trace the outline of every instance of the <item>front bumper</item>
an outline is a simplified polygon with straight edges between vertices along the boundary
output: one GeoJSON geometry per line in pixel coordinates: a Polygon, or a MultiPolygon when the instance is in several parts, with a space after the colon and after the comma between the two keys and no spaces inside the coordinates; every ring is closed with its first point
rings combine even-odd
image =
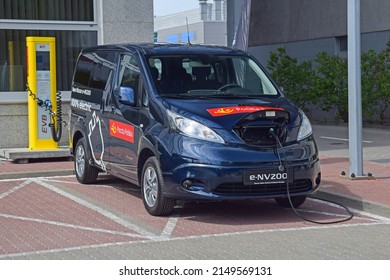
{"type": "Polygon", "coordinates": [[[253,147],[231,146],[212,143],[203,143],[199,146],[199,141],[188,139],[174,143],[174,153],[169,153],[166,149],[159,155],[165,184],[163,191],[165,196],[180,199],[188,199],[197,200],[210,199],[215,200],[253,198],[268,198],[283,197],[287,195],[287,186],[291,195],[308,195],[313,193],[318,189],[321,180],[320,165],[318,155],[318,151],[313,137],[278,150],[279,156],[275,149],[261,149],[253,147]],[[249,185],[244,183],[244,171],[255,171],[259,173],[266,170],[277,170],[281,164],[288,170],[288,182],[282,183],[272,183],[249,185]]]}

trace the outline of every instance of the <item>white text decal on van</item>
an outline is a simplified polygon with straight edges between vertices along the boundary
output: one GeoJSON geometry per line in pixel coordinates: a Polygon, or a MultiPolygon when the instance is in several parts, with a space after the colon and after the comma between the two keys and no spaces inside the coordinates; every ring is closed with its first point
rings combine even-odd
{"type": "Polygon", "coordinates": [[[76,87],[72,87],[72,91],[76,93],[78,93],[90,96],[91,94],[91,90],[85,89],[81,89],[76,87]]]}
{"type": "Polygon", "coordinates": [[[71,101],[71,106],[76,108],[82,110],[90,112],[91,110],[91,105],[90,103],[85,101],[72,98],[71,101]]]}

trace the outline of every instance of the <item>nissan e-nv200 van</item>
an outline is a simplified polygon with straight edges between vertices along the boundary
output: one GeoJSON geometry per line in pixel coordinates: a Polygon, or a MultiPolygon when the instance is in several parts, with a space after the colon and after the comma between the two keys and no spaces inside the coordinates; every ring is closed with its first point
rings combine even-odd
{"type": "Polygon", "coordinates": [[[168,215],[173,210],[177,200],[218,200],[274,198],[278,204],[288,207],[297,207],[304,203],[306,198],[318,189],[321,179],[318,151],[312,132],[311,124],[303,112],[289,101],[270,78],[263,67],[249,53],[224,47],[202,45],[152,44],[129,45],[124,44],[92,47],[81,51],[75,69],[72,85],[69,137],[76,177],[79,182],[88,184],[96,181],[99,172],[109,173],[140,187],[144,206],[151,215],[168,215]]]}

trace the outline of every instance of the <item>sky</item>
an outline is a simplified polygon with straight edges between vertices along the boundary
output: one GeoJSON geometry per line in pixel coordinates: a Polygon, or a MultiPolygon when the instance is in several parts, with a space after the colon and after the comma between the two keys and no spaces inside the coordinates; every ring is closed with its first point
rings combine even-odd
{"type": "Polygon", "coordinates": [[[154,10],[154,15],[157,16],[162,16],[189,10],[198,8],[199,6],[199,1],[197,0],[153,0],[154,10]]]}

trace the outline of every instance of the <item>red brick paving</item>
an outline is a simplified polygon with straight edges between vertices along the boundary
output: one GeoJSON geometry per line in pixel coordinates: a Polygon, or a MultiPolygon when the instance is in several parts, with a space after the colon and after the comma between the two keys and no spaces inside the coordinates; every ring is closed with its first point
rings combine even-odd
{"type": "Polygon", "coordinates": [[[16,220],[18,219],[6,218],[0,217],[0,223],[2,227],[0,231],[0,256],[8,254],[46,250],[93,245],[105,243],[111,243],[137,240],[133,237],[101,232],[96,232],[77,229],[48,224],[44,224],[37,222],[16,220]]]}
{"type": "Polygon", "coordinates": [[[129,231],[128,229],[117,224],[111,221],[97,213],[83,206],[57,194],[45,188],[34,182],[30,182],[29,184],[10,195],[0,200],[0,213],[17,216],[40,219],[89,227],[98,227],[104,229],[120,231],[129,231]]]}
{"type": "Polygon", "coordinates": [[[154,217],[150,215],[145,211],[141,197],[140,189],[124,181],[109,179],[100,181],[103,186],[112,184],[116,187],[101,187],[94,185],[63,185],[64,188],[72,189],[81,194],[89,197],[95,201],[113,209],[127,216],[130,216],[142,224],[159,234],[162,232],[169,218],[170,217],[154,217]]]}
{"type": "MultiPolygon", "coordinates": [[[[8,254],[77,247],[119,242],[130,242],[136,240],[146,240],[162,235],[168,224],[172,223],[172,228],[166,232],[168,238],[263,230],[306,227],[313,225],[301,220],[290,210],[278,207],[273,200],[243,201],[217,203],[186,203],[175,211],[173,217],[151,217],[144,209],[138,188],[126,182],[108,177],[101,177],[96,185],[81,185],[71,176],[28,181],[24,180],[0,180],[0,259],[8,254]],[[102,208],[128,222],[155,235],[139,237],[139,233],[101,214],[43,186],[42,181],[55,188],[102,208]],[[135,234],[130,236],[125,234],[135,234]]],[[[322,168],[323,188],[345,195],[390,205],[390,168],[371,163],[365,163],[365,171],[372,172],[377,180],[351,180],[343,178],[339,175],[342,170],[348,170],[348,159],[322,157],[321,162],[322,168]]],[[[41,162],[22,164],[0,161],[0,173],[12,173],[42,170],[50,170],[73,169],[73,163],[68,161],[56,162],[41,162]]],[[[321,211],[342,214],[343,210],[311,200],[309,200],[300,208],[309,211],[321,211]]],[[[306,217],[322,221],[330,221],[333,217],[311,212],[303,212],[306,217]]],[[[348,223],[369,222],[371,219],[359,216],[348,223]]]]}
{"type": "Polygon", "coordinates": [[[375,180],[351,180],[341,176],[341,172],[344,171],[348,174],[349,166],[349,162],[347,158],[329,158],[325,157],[321,159],[322,179],[322,183],[321,188],[350,197],[353,197],[358,199],[362,199],[387,205],[390,205],[390,167],[385,166],[370,162],[365,162],[363,169],[365,174],[372,173],[375,180]]]}

